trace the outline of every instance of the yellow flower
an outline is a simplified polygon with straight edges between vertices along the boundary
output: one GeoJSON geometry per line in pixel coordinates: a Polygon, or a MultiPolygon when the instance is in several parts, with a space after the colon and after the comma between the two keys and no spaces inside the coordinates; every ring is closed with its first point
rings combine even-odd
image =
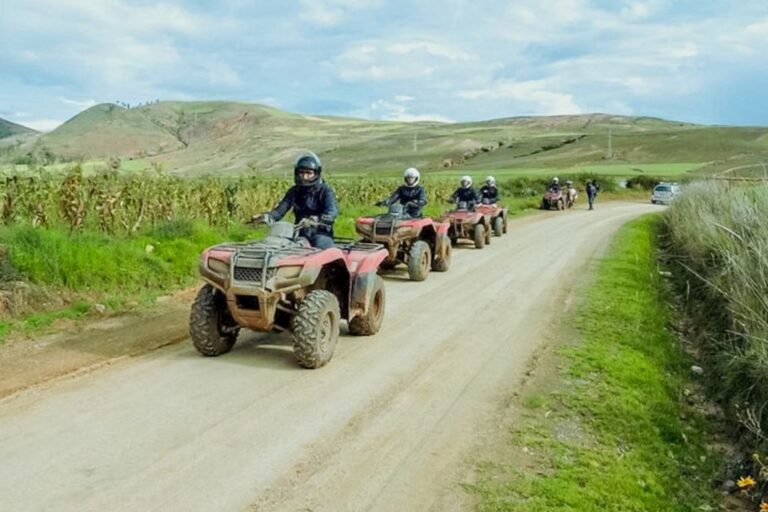
{"type": "Polygon", "coordinates": [[[740,489],[745,489],[753,486],[757,483],[756,482],[751,476],[741,477],[737,482],[737,484],[740,489]]]}
{"type": "Polygon", "coordinates": [[[766,501],[761,501],[760,506],[760,512],[768,512],[768,503],[764,502],[766,501]]]}

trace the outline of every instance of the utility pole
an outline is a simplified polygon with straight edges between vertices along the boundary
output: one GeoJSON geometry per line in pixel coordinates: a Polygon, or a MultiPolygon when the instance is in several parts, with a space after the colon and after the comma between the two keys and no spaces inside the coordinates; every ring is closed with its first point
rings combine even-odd
{"type": "Polygon", "coordinates": [[[608,129],[608,149],[607,156],[608,160],[613,158],[612,149],[612,129],[610,126],[608,129]]]}

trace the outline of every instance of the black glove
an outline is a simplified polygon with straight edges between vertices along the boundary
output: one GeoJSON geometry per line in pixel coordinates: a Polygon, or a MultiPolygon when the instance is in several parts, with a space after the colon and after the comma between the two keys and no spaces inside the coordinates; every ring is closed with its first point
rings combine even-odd
{"type": "Polygon", "coordinates": [[[268,225],[273,223],[274,221],[271,216],[267,213],[263,213],[261,214],[256,214],[252,216],[250,222],[256,224],[266,224],[268,225]]]}
{"type": "Polygon", "coordinates": [[[375,205],[380,207],[384,207],[388,206],[386,200],[382,200],[375,203],[375,205]]]}
{"type": "Polygon", "coordinates": [[[322,214],[319,219],[320,223],[324,224],[329,226],[332,225],[334,220],[332,216],[326,214],[322,214]]]}

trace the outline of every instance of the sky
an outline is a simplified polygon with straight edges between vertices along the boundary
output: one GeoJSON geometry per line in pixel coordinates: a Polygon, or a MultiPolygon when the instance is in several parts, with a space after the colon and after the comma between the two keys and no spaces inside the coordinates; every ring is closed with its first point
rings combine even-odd
{"type": "Polygon", "coordinates": [[[573,114],[596,112],[654,117],[707,124],[768,126],[768,1],[764,0],[610,0],[429,0],[407,1],[361,0],[240,0],[155,2],[142,0],[0,0],[0,117],[45,132],[94,104],[121,101],[132,105],[157,100],[227,100],[265,104],[293,112],[357,117],[376,120],[464,122],[514,116],[573,114]]]}

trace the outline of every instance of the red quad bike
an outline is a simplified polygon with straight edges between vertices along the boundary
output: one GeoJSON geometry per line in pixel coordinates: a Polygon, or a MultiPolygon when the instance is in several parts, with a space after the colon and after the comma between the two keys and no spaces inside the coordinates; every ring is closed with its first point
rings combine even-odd
{"type": "Polygon", "coordinates": [[[458,202],[455,209],[447,211],[443,214],[441,221],[450,223],[448,235],[453,245],[457,244],[459,239],[469,239],[473,241],[477,249],[481,249],[487,244],[491,244],[491,214],[480,211],[476,211],[470,210],[467,203],[463,202],[458,202]]]}
{"type": "Polygon", "coordinates": [[[409,278],[414,281],[424,281],[431,270],[442,272],[448,271],[451,260],[451,244],[448,235],[449,225],[427,217],[413,218],[405,214],[401,203],[392,203],[387,213],[371,217],[363,217],[356,219],[355,231],[362,237],[364,243],[375,243],[382,244],[389,254],[380,267],[385,270],[393,269],[400,263],[407,265],[409,278]]]}
{"type": "Polygon", "coordinates": [[[204,251],[199,262],[199,270],[206,283],[200,290],[192,306],[190,318],[190,335],[194,346],[202,355],[215,356],[231,351],[241,327],[257,331],[290,331],[293,335],[293,350],[298,363],[305,368],[320,368],[332,358],[338,339],[341,319],[347,319],[350,333],[356,335],[373,335],[382,325],[385,306],[385,293],[383,281],[377,274],[378,265],[387,257],[387,252],[381,245],[338,240],[335,246],[327,249],[312,248],[306,239],[298,236],[299,229],[319,225],[315,219],[305,219],[296,225],[285,222],[273,222],[265,239],[251,242],[219,244],[204,251]]]}
{"type": "Polygon", "coordinates": [[[499,237],[506,233],[507,233],[508,221],[508,209],[500,206],[494,203],[489,203],[487,199],[483,199],[483,203],[477,205],[475,210],[485,215],[490,215],[491,219],[491,227],[495,236],[499,237]]]}
{"type": "Polygon", "coordinates": [[[544,210],[548,210],[553,207],[559,210],[565,210],[565,199],[562,190],[555,191],[550,188],[544,195],[542,199],[540,208],[544,210]]]}

